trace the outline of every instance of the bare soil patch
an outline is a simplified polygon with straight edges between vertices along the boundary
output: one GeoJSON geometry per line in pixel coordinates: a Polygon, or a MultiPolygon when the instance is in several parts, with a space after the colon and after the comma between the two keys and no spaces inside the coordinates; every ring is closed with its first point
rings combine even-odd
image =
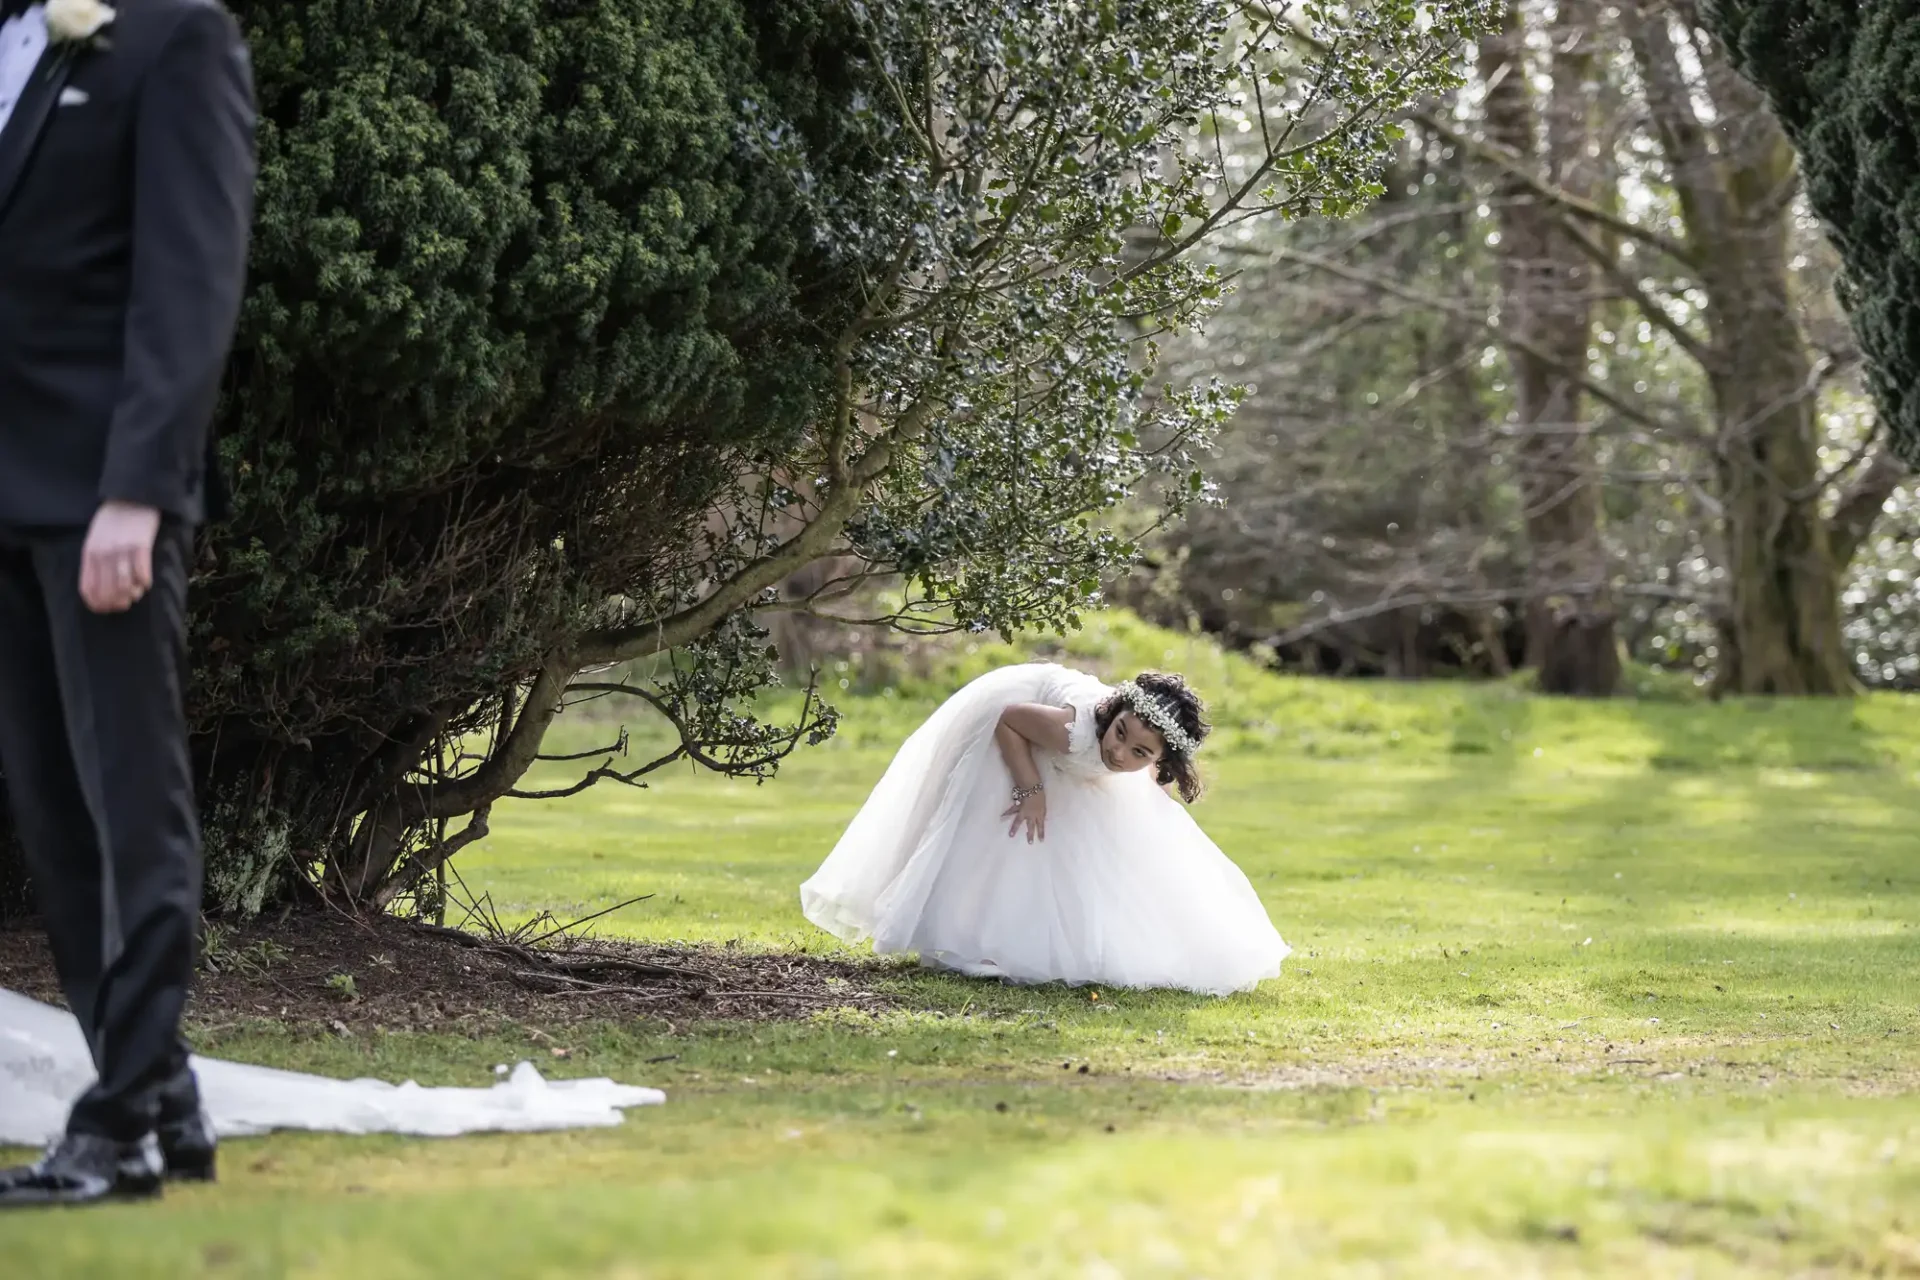
{"type": "MultiPolygon", "coordinates": [[[[682,946],[564,937],[533,946],[386,918],[364,919],[328,911],[310,911],[211,931],[189,1011],[189,1023],[216,1028],[260,1018],[343,1031],[377,1027],[392,1031],[462,1031],[494,1028],[503,1020],[543,1027],[638,1016],[676,1024],[713,1019],[774,1020],[801,1018],[829,1008],[884,1009],[894,1002],[874,987],[897,966],[758,952],[733,946],[682,946]]],[[[0,928],[0,985],[51,1003],[63,1003],[43,934],[31,923],[0,928]]]]}
{"type": "Polygon", "coordinates": [[[1517,1051],[1463,1049],[1447,1053],[1392,1050],[1265,1067],[1177,1069],[1155,1073],[1163,1082],[1255,1090],[1371,1089],[1376,1090],[1472,1089],[1477,1081],[1511,1082],[1525,1079],[1632,1080],[1661,1085],[1685,1081],[1751,1090],[1783,1084],[1797,1087],[1822,1086],[1853,1097],[1902,1096],[1915,1092],[1916,1072],[1905,1066],[1781,1058],[1755,1062],[1744,1055],[1756,1045],[1800,1042],[1733,1035],[1721,1037],[1685,1037],[1617,1044],[1602,1037],[1517,1051]]]}

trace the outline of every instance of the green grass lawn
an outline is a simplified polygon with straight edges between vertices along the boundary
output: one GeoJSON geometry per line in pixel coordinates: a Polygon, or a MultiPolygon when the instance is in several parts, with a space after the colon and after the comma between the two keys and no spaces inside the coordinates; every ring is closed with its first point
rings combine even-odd
{"type": "MultiPolygon", "coordinates": [[[[0,1219],[0,1273],[9,1276],[973,1276],[1920,1275],[1920,856],[1920,706],[1910,699],[1706,704],[1656,685],[1645,700],[1587,705],[1536,700],[1506,686],[1342,684],[1282,678],[1118,616],[1073,639],[1069,659],[1111,674],[1145,663],[1184,668],[1209,695],[1219,728],[1199,819],[1250,875],[1296,954],[1282,979],[1223,1002],[1163,993],[1006,988],[908,972],[888,980],[906,1011],[755,1026],[606,1025],[569,1030],[572,1070],[664,1086],[671,1100],[612,1131],[435,1141],[290,1135],[230,1143],[222,1184],[174,1192],[158,1205],[0,1219]]],[[[565,918],[652,891],[657,897],[608,918],[606,932],[832,951],[800,917],[795,894],[937,688],[1007,656],[992,646],[890,696],[845,696],[845,731],[760,788],[678,773],[642,791],[604,787],[562,804],[507,806],[461,871],[509,919],[548,909],[565,918]]],[[[200,1036],[206,1051],[307,1069],[473,1084],[530,1047],[523,1036],[320,1038],[250,1027],[200,1036]]],[[[597,725],[563,727],[582,746],[597,725]]]]}

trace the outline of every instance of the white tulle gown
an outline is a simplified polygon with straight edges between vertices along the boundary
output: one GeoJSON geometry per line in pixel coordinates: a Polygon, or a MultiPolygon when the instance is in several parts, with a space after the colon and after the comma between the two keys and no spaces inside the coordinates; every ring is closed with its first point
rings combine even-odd
{"type": "Polygon", "coordinates": [[[998,669],[971,682],[940,707],[903,745],[876,788],[823,865],[801,888],[802,909],[810,921],[851,943],[870,938],[879,953],[918,953],[923,963],[985,978],[1230,993],[1278,975],[1288,951],[1245,874],[1205,835],[1181,804],[1155,784],[1150,771],[1123,774],[1107,770],[1098,749],[1094,711],[1111,690],[1090,676],[1053,664],[1027,664],[998,669]],[[1034,748],[1048,797],[1044,842],[1007,834],[1012,777],[993,737],[1000,713],[1010,705],[1028,702],[1070,707],[1075,713],[1065,754],[1034,748]]]}
{"type": "MultiPolygon", "coordinates": [[[[602,1079],[548,1082],[525,1061],[492,1088],[423,1088],[411,1082],[397,1085],[375,1080],[341,1080],[197,1057],[193,1061],[206,1109],[220,1137],[243,1136],[281,1129],[444,1136],[483,1131],[528,1131],[618,1125],[624,1108],[664,1102],[664,1093],[602,1079]]],[[[41,1145],[62,1132],[70,1105],[94,1080],[94,1070],[80,1026],[67,1012],[0,989],[0,1145],[41,1145]]]]}

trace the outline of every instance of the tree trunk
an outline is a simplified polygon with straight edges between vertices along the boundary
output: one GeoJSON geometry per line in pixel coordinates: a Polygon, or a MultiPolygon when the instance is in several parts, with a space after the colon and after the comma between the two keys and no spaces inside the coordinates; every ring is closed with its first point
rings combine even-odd
{"type": "Polygon", "coordinates": [[[1719,244],[1704,247],[1703,275],[1713,302],[1709,314],[1728,362],[1724,375],[1714,379],[1721,475],[1735,626],[1741,636],[1738,691],[1745,693],[1849,694],[1856,685],[1843,641],[1839,583],[1845,562],[1834,555],[1823,514],[1816,376],[1790,294],[1788,222],[1792,203],[1781,196],[1796,183],[1794,150],[1756,91],[1730,71],[1716,50],[1704,59],[1721,119],[1722,148],[1729,169],[1730,224],[1719,244]]]}
{"type": "Polygon", "coordinates": [[[1646,87],[1647,104],[1670,166],[1713,337],[1708,369],[1716,410],[1715,441],[1730,591],[1729,616],[1735,651],[1719,666],[1719,689],[1744,694],[1846,695],[1856,688],[1841,634],[1840,571],[1821,512],[1822,480],[1817,451],[1816,376],[1791,303],[1788,230],[1796,181],[1794,151],[1758,93],[1732,70],[1720,49],[1696,39],[1694,50],[1715,109],[1711,143],[1674,45],[1670,10],[1656,0],[1629,0],[1621,15],[1646,87]]]}
{"type": "Polygon", "coordinates": [[[1746,280],[1744,315],[1721,317],[1728,333],[1724,348],[1737,354],[1727,374],[1713,380],[1719,419],[1719,477],[1728,562],[1731,619],[1738,650],[1737,661],[1721,674],[1723,690],[1749,694],[1833,695],[1850,693],[1855,685],[1841,633],[1840,576],[1820,507],[1821,489],[1811,370],[1786,303],[1783,271],[1775,311],[1759,298],[1769,283],[1764,277],[1746,280]]]}
{"type": "MultiPolygon", "coordinates": [[[[1543,692],[1608,697],[1618,684],[1620,665],[1606,554],[1600,534],[1600,483],[1576,373],[1588,364],[1592,290],[1587,259],[1561,226],[1557,210],[1515,175],[1503,172],[1501,190],[1502,329],[1526,339],[1526,348],[1509,343],[1508,360],[1513,372],[1524,516],[1529,545],[1526,664],[1537,672],[1543,692]]],[[[1589,198],[1598,182],[1587,151],[1592,125],[1588,82],[1594,72],[1581,5],[1562,2],[1543,165],[1525,55],[1526,32],[1518,7],[1508,4],[1500,31],[1482,41],[1479,60],[1486,83],[1487,138],[1567,191],[1589,198]]]]}

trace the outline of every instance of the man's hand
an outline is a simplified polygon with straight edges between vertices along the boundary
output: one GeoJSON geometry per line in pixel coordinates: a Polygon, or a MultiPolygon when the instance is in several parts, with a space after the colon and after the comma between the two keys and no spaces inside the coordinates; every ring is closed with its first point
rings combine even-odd
{"type": "Polygon", "coordinates": [[[152,556],[162,516],[157,508],[109,500],[101,505],[92,521],[83,548],[80,590],[85,605],[98,615],[125,612],[148,592],[152,583],[152,556]]]}

